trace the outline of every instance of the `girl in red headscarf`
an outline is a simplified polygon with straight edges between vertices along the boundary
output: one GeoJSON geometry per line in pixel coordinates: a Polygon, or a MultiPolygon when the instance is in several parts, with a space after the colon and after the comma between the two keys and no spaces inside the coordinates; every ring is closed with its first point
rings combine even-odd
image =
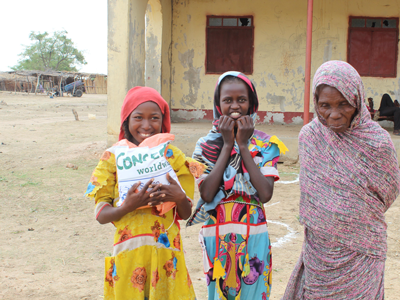
{"type": "MultiPolygon", "coordinates": [[[[178,218],[187,219],[191,212],[191,199],[194,195],[194,179],[188,168],[196,169],[197,163],[188,158],[177,148],[169,144],[165,152],[165,157],[176,173],[181,186],[171,177],[167,176],[170,185],[153,184],[154,178],[142,183],[142,189],[138,192],[139,182],[135,183],[128,191],[122,204],[118,204],[119,194],[116,161],[112,148],[104,152],[91,178],[86,194],[95,200],[95,215],[100,224],[112,222],[116,228],[114,239],[114,255],[106,258],[104,299],[195,299],[193,287],[185,263],[179,227],[178,218]]],[[[121,125],[118,146],[125,146],[126,149],[147,146],[151,147],[174,138],[170,133],[170,120],[168,104],[155,89],[147,87],[135,87],[128,92],[121,109],[121,125]]]]}

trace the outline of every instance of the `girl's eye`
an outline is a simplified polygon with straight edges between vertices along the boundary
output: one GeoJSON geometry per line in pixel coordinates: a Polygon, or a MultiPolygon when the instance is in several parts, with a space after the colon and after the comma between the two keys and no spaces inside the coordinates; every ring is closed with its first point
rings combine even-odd
{"type": "Polygon", "coordinates": [[[157,117],[154,117],[151,119],[155,120],[159,120],[161,118],[157,117]]]}
{"type": "Polygon", "coordinates": [[[242,103],[247,101],[247,99],[245,98],[243,98],[239,100],[241,103],[242,101],[242,103]]]}
{"type": "Polygon", "coordinates": [[[135,116],[134,119],[135,119],[139,120],[143,118],[140,116],[135,116]]]}

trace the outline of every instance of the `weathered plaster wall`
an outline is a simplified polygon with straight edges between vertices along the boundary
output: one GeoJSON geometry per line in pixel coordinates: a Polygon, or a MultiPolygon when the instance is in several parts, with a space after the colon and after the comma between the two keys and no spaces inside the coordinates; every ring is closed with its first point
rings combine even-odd
{"type": "MultiPolygon", "coordinates": [[[[348,5],[348,15],[363,16],[390,17],[400,17],[400,1],[396,0],[374,1],[361,0],[357,1],[348,1],[342,0],[343,6],[348,5]]],[[[381,98],[384,93],[389,93],[394,96],[394,99],[400,99],[400,61],[398,58],[397,63],[397,78],[362,77],[367,97],[374,97],[375,106],[379,106],[381,98]]],[[[342,52],[346,53],[346,38],[342,52]]],[[[346,60],[346,56],[344,55],[344,60],[346,60]]],[[[338,13],[340,13],[339,9],[338,13]]]]}
{"type": "Polygon", "coordinates": [[[162,26],[161,54],[161,94],[166,101],[170,104],[171,84],[171,70],[172,48],[172,0],[161,0],[162,26]]]}
{"type": "Polygon", "coordinates": [[[159,0],[149,0],[147,5],[146,16],[146,28],[145,59],[145,86],[151,87],[155,89],[161,93],[161,57],[162,35],[162,19],[161,4],[159,0]]]}
{"type": "MultiPolygon", "coordinates": [[[[349,16],[394,17],[399,17],[400,13],[400,1],[396,0],[378,1],[359,0],[353,1],[340,0],[338,1],[328,0],[330,1],[314,1],[313,36],[312,71],[312,75],[314,74],[319,65],[328,60],[335,59],[347,61],[347,50],[348,28],[349,16]]],[[[367,97],[373,97],[376,104],[379,105],[381,97],[384,93],[388,93],[399,96],[400,92],[399,67],[399,59],[397,65],[398,74],[397,78],[366,77],[362,77],[367,97]]]]}
{"type": "MultiPolygon", "coordinates": [[[[161,94],[170,103],[173,110],[173,117],[184,120],[211,118],[213,93],[218,75],[205,75],[205,32],[207,15],[253,15],[255,28],[254,59],[254,73],[249,76],[255,83],[260,100],[259,122],[302,123],[301,113],[303,109],[307,6],[306,1],[290,1],[256,0],[244,2],[240,0],[151,0],[150,5],[152,12],[157,11],[157,15],[152,16],[157,22],[151,24],[155,29],[152,35],[147,36],[148,53],[147,57],[153,58],[160,70],[154,72],[147,84],[161,87],[161,94]],[[161,42],[161,53],[158,51],[161,42]]],[[[148,0],[108,0],[108,126],[109,142],[115,141],[119,131],[120,108],[127,91],[133,86],[146,84],[145,69],[146,53],[145,12],[148,7],[148,0]]],[[[332,59],[347,60],[348,16],[398,17],[400,13],[400,0],[371,1],[365,0],[325,0],[314,2],[312,64],[312,76],[323,62],[332,59]]],[[[374,97],[377,104],[383,93],[388,92],[400,100],[400,78],[363,77],[367,95],[374,97]]]]}
{"type": "Polygon", "coordinates": [[[107,125],[108,139],[111,144],[119,133],[119,119],[121,104],[125,96],[128,86],[128,78],[129,66],[128,62],[129,52],[129,41],[128,37],[129,33],[129,0],[108,0],[108,84],[108,90],[107,88],[108,99],[107,112],[108,116],[107,125]]]}
{"type": "Polygon", "coordinates": [[[108,115],[107,128],[109,144],[115,142],[119,134],[120,120],[120,111],[122,103],[127,92],[132,87],[145,84],[144,76],[145,64],[145,13],[147,6],[147,0],[108,0],[108,78],[110,87],[108,89],[108,106],[107,111],[108,115]]]}
{"type": "Polygon", "coordinates": [[[129,88],[140,85],[141,86],[145,85],[144,73],[145,69],[145,59],[146,55],[145,48],[145,12],[147,7],[148,1],[146,0],[130,0],[129,7],[129,13],[130,11],[129,20],[129,30],[128,35],[129,41],[128,80],[128,86],[129,88]]]}
{"type": "MultiPolygon", "coordinates": [[[[254,73],[249,76],[255,83],[260,101],[260,111],[269,111],[260,115],[260,122],[286,122],[302,123],[299,113],[303,112],[307,13],[307,1],[290,1],[256,0],[245,2],[238,0],[225,1],[209,0],[173,0],[171,107],[176,111],[172,114],[179,119],[195,119],[204,114],[195,110],[212,110],[213,92],[218,75],[205,75],[205,66],[206,15],[253,15],[255,28],[254,35],[254,73]],[[296,112],[290,119],[284,116],[296,112]]],[[[378,1],[358,0],[328,0],[314,2],[312,64],[312,76],[323,62],[333,59],[347,60],[348,17],[352,15],[388,17],[399,16],[399,0],[378,1]]],[[[377,101],[384,92],[400,93],[400,80],[391,78],[365,78],[364,82],[368,96],[375,96],[377,101]]]]}
{"type": "Polygon", "coordinates": [[[150,86],[158,90],[166,100],[170,102],[170,94],[171,60],[172,54],[171,50],[172,30],[172,5],[171,0],[108,0],[108,82],[112,86],[108,88],[108,143],[112,145],[117,139],[119,134],[121,105],[128,90],[135,86],[150,86]],[[147,10],[148,28],[146,35],[146,14],[147,10]]]}
{"type": "Polygon", "coordinates": [[[302,1],[287,1],[283,2],[255,0],[244,3],[238,0],[229,1],[229,5],[224,1],[185,0],[187,1],[174,1],[173,12],[173,19],[172,92],[171,96],[172,108],[177,109],[212,109],[213,94],[218,75],[205,75],[205,59],[206,15],[253,15],[255,28],[254,37],[254,47],[253,74],[249,76],[255,82],[260,101],[260,110],[267,111],[301,111],[303,99],[303,89],[306,22],[306,3],[302,1]]]}

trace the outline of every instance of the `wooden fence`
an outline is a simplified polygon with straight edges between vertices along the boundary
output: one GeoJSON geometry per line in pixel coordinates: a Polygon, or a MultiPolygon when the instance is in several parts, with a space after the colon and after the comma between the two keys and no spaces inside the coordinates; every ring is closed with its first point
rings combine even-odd
{"type": "Polygon", "coordinates": [[[107,94],[107,77],[100,75],[96,75],[96,77],[90,77],[85,79],[84,82],[86,93],[91,94],[107,94]]]}

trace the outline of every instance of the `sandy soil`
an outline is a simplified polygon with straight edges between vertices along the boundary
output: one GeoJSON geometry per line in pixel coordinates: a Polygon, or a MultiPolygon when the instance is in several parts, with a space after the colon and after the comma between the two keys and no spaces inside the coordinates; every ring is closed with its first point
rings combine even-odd
{"type": "MultiPolygon", "coordinates": [[[[104,257],[111,254],[114,229],[112,225],[100,225],[94,220],[93,203],[83,197],[90,175],[106,145],[106,95],[85,95],[81,98],[64,97],[51,99],[45,96],[0,93],[0,242],[0,299],[102,299],[104,257]],[[80,121],[75,121],[71,109],[78,111],[80,121]],[[89,119],[87,114],[95,114],[97,119],[89,119]],[[73,164],[78,169],[66,168],[67,164],[73,164]]],[[[266,207],[270,235],[273,246],[273,285],[271,299],[280,299],[301,249],[303,230],[298,221],[299,183],[276,183],[273,200],[266,207]]],[[[386,299],[399,299],[400,253],[400,201],[396,201],[386,215],[388,226],[388,255],[385,280],[386,299]]],[[[206,299],[206,284],[202,273],[201,252],[197,239],[200,226],[181,229],[188,268],[199,300],[206,299]]],[[[176,145],[187,152],[192,151],[197,137],[206,133],[211,128],[209,123],[174,123],[172,132],[178,136],[176,145]]],[[[295,181],[298,173],[298,165],[286,163],[279,166],[282,181],[295,181]]],[[[278,136],[287,132],[299,131],[300,127],[262,125],[260,129],[272,132],[278,136]]]]}

